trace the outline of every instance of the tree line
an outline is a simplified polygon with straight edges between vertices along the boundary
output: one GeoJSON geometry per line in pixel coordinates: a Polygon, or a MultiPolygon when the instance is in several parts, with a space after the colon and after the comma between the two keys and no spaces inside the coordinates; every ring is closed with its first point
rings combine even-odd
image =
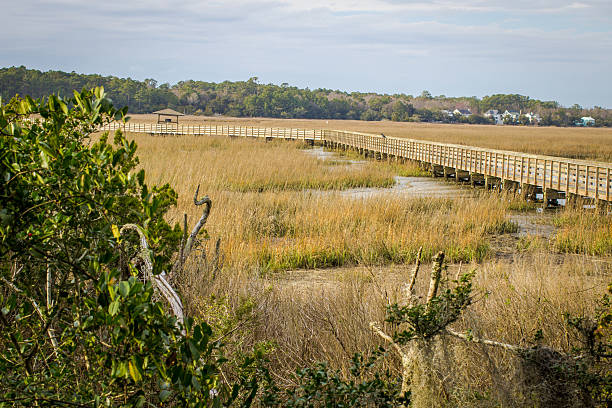
{"type": "MultiPolygon", "coordinates": [[[[583,115],[595,118],[595,126],[612,126],[612,110],[599,107],[585,109],[576,104],[566,108],[554,101],[543,101],[516,94],[497,94],[481,98],[473,97],[449,97],[444,95],[434,96],[426,90],[419,95],[395,94],[381,94],[370,92],[349,92],[327,89],[303,89],[286,84],[259,84],[257,76],[244,81],[226,81],[219,83],[191,80],[181,81],[173,85],[166,83],[159,84],[155,79],[138,80],[93,74],[81,74],[74,72],[50,71],[44,72],[22,67],[0,68],[0,95],[5,101],[17,95],[28,95],[38,98],[51,94],[66,96],[72,95],[73,90],[103,86],[116,106],[129,106],[130,113],[149,113],[160,109],[171,108],[187,114],[196,114],[209,116],[218,115],[237,117],[266,117],[281,118],[379,120],[485,124],[494,122],[482,114],[490,109],[537,113],[542,119],[539,125],[556,126],[573,126],[583,115]],[[473,114],[468,117],[448,114],[457,108],[470,110],[473,114]]],[[[526,125],[526,121],[517,121],[517,125],[526,125]]]]}

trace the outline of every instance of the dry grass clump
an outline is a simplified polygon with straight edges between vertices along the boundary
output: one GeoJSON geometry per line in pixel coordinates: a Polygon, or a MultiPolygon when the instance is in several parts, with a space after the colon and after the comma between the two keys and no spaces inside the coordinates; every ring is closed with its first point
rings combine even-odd
{"type": "MultiPolygon", "coordinates": [[[[544,345],[570,354],[575,346],[583,346],[578,335],[570,326],[564,317],[565,312],[575,316],[592,316],[602,295],[610,281],[612,262],[579,256],[566,256],[562,258],[541,252],[523,257],[516,257],[511,264],[492,262],[478,268],[477,282],[481,295],[479,300],[470,308],[457,328],[472,329],[475,336],[479,336],[525,347],[544,345]]],[[[538,378],[539,384],[532,384],[530,375],[513,353],[478,345],[454,341],[453,351],[455,364],[450,365],[451,370],[459,364],[459,368],[452,378],[457,387],[454,391],[458,398],[469,400],[467,405],[488,406],[493,402],[508,406],[562,406],[548,404],[545,400],[554,401],[554,395],[568,391],[562,383],[558,389],[547,389],[546,378],[538,378]]]]}
{"type": "MultiPolygon", "coordinates": [[[[233,118],[225,117],[215,118],[196,116],[188,116],[180,120],[186,124],[229,124],[239,126],[248,126],[348,130],[376,134],[383,133],[388,136],[409,138],[481,147],[571,158],[596,160],[612,162],[612,128],[571,128],[481,125],[420,123],[381,121],[277,119],[257,118],[233,118]]],[[[134,122],[156,122],[156,117],[151,115],[133,115],[134,122]]]]}
{"type": "Polygon", "coordinates": [[[612,215],[597,213],[593,211],[585,211],[581,209],[564,209],[554,220],[555,225],[559,228],[552,242],[554,249],[561,252],[585,254],[596,256],[605,256],[612,255],[612,215]]]}
{"type": "MultiPolygon", "coordinates": [[[[221,238],[221,247],[229,264],[269,271],[308,268],[320,268],[359,264],[372,265],[413,262],[419,246],[423,246],[423,258],[428,259],[439,250],[446,251],[448,259],[454,262],[482,261],[488,253],[487,238],[489,234],[511,232],[517,227],[506,219],[506,210],[502,202],[486,197],[477,200],[461,199],[409,199],[393,196],[357,200],[333,194],[301,193],[236,193],[218,192],[215,204],[218,209],[211,217],[207,226],[210,236],[221,238]]],[[[198,213],[186,204],[177,208],[176,220],[184,210],[193,218],[198,213]]]]}
{"type": "MultiPolygon", "coordinates": [[[[525,235],[517,243],[517,249],[521,251],[547,250],[556,253],[582,254],[592,256],[609,257],[612,253],[612,214],[607,214],[590,209],[584,209],[567,207],[559,209],[553,214],[539,220],[535,218],[538,222],[546,222],[552,225],[554,229],[550,236],[525,235]]],[[[510,208],[515,208],[514,204],[510,202],[510,208]]]]}
{"type": "MultiPolygon", "coordinates": [[[[504,207],[488,200],[479,201],[440,199],[405,199],[393,197],[359,200],[337,197],[308,196],[297,202],[288,197],[286,204],[291,210],[284,210],[291,216],[284,218],[287,227],[282,229],[291,233],[281,237],[263,233],[255,239],[258,264],[267,270],[279,270],[329,267],[355,264],[374,265],[413,262],[419,247],[423,246],[424,259],[430,259],[438,250],[445,250],[450,260],[459,261],[483,260],[487,253],[486,235],[490,233],[502,233],[515,228],[505,220],[504,207]]],[[[273,224],[275,230],[279,217],[274,212],[263,213],[263,219],[273,224]]],[[[259,230],[247,227],[247,231],[259,230]]]]}

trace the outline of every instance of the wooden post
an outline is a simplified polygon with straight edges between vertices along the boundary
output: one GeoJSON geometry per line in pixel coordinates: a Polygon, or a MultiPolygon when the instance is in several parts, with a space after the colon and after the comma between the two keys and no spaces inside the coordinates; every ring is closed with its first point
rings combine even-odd
{"type": "Polygon", "coordinates": [[[548,160],[544,159],[543,180],[542,181],[544,195],[545,193],[546,188],[547,182],[546,184],[547,168],[547,161],[548,160]]]}
{"type": "Polygon", "coordinates": [[[608,166],[607,170],[606,181],[606,201],[610,201],[610,169],[608,166]]]}
{"type": "Polygon", "coordinates": [[[570,164],[568,161],[566,164],[566,171],[567,169],[566,178],[566,186],[565,188],[566,194],[569,194],[569,190],[570,172],[570,164]]]}
{"type": "Polygon", "coordinates": [[[595,193],[595,197],[597,201],[599,198],[599,180],[600,170],[599,166],[597,166],[596,171],[596,178],[595,193]]]}
{"type": "Polygon", "coordinates": [[[579,195],[579,164],[576,164],[575,177],[575,194],[579,195]]]}
{"type": "Polygon", "coordinates": [[[585,184],[585,197],[588,197],[589,181],[589,167],[591,167],[587,165],[586,167],[585,184]]]}

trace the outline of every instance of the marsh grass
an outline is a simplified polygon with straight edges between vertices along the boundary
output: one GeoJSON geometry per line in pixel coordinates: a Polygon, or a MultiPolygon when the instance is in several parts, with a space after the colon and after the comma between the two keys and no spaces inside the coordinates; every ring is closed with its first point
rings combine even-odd
{"type": "Polygon", "coordinates": [[[345,167],[331,168],[322,160],[317,160],[302,152],[303,144],[281,141],[265,142],[261,140],[189,136],[175,137],[152,137],[145,135],[129,135],[139,144],[139,153],[143,163],[153,180],[171,180],[175,186],[184,185],[184,179],[190,180],[197,179],[207,191],[226,191],[249,192],[279,191],[312,189],[325,190],[339,190],[358,187],[389,187],[394,184],[393,173],[388,169],[369,163],[353,168],[345,167]]]}
{"type": "Polygon", "coordinates": [[[386,167],[392,172],[399,176],[406,177],[428,177],[432,174],[426,170],[422,168],[414,162],[399,163],[397,162],[385,162],[380,164],[386,167]]]}
{"type": "MultiPolygon", "coordinates": [[[[362,264],[367,265],[413,262],[418,249],[422,245],[424,259],[428,259],[441,249],[452,262],[482,261],[488,254],[487,235],[514,232],[517,226],[506,220],[503,203],[485,198],[479,200],[457,199],[407,199],[396,196],[358,200],[327,194],[285,192],[281,193],[246,193],[237,198],[236,193],[219,196],[217,216],[210,219],[209,234],[222,238],[222,247],[231,263],[269,271],[306,268],[320,268],[362,264]]],[[[193,216],[197,215],[187,205],[185,209],[193,216]]]]}
{"type": "MultiPolygon", "coordinates": [[[[612,274],[610,259],[556,253],[563,252],[609,254],[610,219],[579,210],[562,210],[554,217],[559,233],[550,240],[527,237],[518,242],[524,247],[508,260],[491,259],[490,236],[515,232],[518,226],[508,220],[509,210],[530,210],[513,197],[488,193],[472,198],[405,198],[389,195],[353,200],[337,194],[273,187],[239,192],[232,182],[257,179],[260,186],[277,186],[269,180],[283,179],[286,187],[294,180],[320,178],[341,185],[336,178],[343,166],[321,164],[291,144],[204,138],[151,138],[137,135],[142,166],[153,183],[169,182],[179,193],[178,206],[169,216],[178,222],[185,211],[192,222],[201,215],[191,202],[196,187],[213,198],[213,210],[206,226],[208,235],[221,240],[224,268],[214,273],[205,267],[191,264],[179,281],[188,313],[211,322],[231,351],[247,352],[254,344],[264,342],[271,350],[270,370],[280,386],[292,386],[296,369],[322,361],[348,374],[350,357],[356,352],[367,352],[386,345],[370,331],[369,321],[384,321],[386,305],[399,299],[420,245],[426,262],[439,250],[444,250],[451,263],[442,289],[461,271],[477,268],[475,302],[454,328],[458,330],[472,329],[475,335],[528,347],[540,342],[568,352],[580,343],[562,316],[567,312],[577,315],[591,315],[612,274]]],[[[538,395],[526,383],[515,355],[443,337],[431,347],[432,360],[422,363],[436,381],[435,387],[413,387],[414,398],[424,406],[539,407],[538,395]]],[[[399,376],[399,362],[389,353],[381,367],[399,376]]],[[[396,171],[393,163],[371,162],[382,174],[387,176],[396,171]]],[[[416,292],[423,295],[428,285],[426,274],[419,275],[416,292]]],[[[209,247],[214,240],[203,241],[209,247]]]]}
{"type": "MultiPolygon", "coordinates": [[[[255,305],[242,332],[235,334],[235,347],[242,348],[257,342],[272,342],[275,351],[271,356],[271,368],[280,384],[291,386],[295,369],[324,360],[332,367],[348,373],[350,356],[355,352],[362,352],[386,345],[369,330],[369,321],[384,321],[385,304],[399,300],[411,269],[411,265],[386,267],[356,267],[272,275],[247,276],[240,270],[226,270],[214,280],[209,280],[197,271],[191,271],[201,283],[192,285],[189,299],[218,298],[220,293],[227,301],[228,310],[244,310],[244,303],[255,305]]],[[[596,301],[606,288],[611,271],[610,264],[591,258],[566,255],[561,259],[544,251],[518,255],[509,262],[493,260],[478,264],[451,265],[441,286],[445,289],[461,268],[464,272],[476,267],[475,302],[454,326],[456,330],[472,330],[475,335],[528,347],[538,344],[545,344],[567,352],[579,344],[578,339],[563,317],[566,312],[575,315],[590,315],[596,309],[596,301]]],[[[423,365],[423,369],[430,370],[440,393],[432,393],[425,387],[413,387],[413,393],[422,406],[518,406],[529,407],[538,406],[537,393],[524,383],[518,359],[511,353],[442,337],[431,348],[432,360],[423,365]]],[[[399,361],[390,353],[381,366],[399,375],[399,361]]],[[[424,274],[417,279],[417,293],[423,295],[427,291],[428,277],[424,274]]],[[[207,309],[202,309],[202,314],[212,313],[207,309]]]]}
{"type": "Polygon", "coordinates": [[[169,214],[174,221],[180,222],[185,211],[192,220],[200,216],[190,201],[197,186],[215,199],[215,210],[207,225],[209,235],[221,238],[221,247],[229,265],[270,272],[292,269],[334,267],[348,265],[381,265],[414,261],[418,248],[423,245],[424,259],[428,259],[438,251],[444,250],[452,262],[483,261],[488,254],[487,235],[514,231],[512,224],[506,220],[505,203],[486,194],[473,199],[447,199],[405,198],[393,194],[355,200],[333,193],[320,194],[316,190],[385,186],[399,168],[412,168],[396,163],[367,162],[357,166],[331,167],[299,150],[300,145],[286,142],[266,143],[255,140],[195,137],[163,138],[135,135],[139,148],[142,166],[152,182],[159,184],[168,182],[176,188],[179,195],[178,207],[169,214]]]}
{"type": "Polygon", "coordinates": [[[593,210],[577,209],[572,209],[568,208],[557,215],[553,221],[558,230],[553,239],[552,244],[555,250],[561,252],[583,254],[598,256],[607,256],[612,255],[612,215],[598,213],[593,210]]]}
{"type": "MultiPolygon", "coordinates": [[[[304,145],[287,142],[265,142],[254,140],[197,137],[163,138],[136,135],[143,167],[154,183],[171,183],[179,194],[179,205],[170,215],[176,221],[180,221],[184,211],[193,219],[200,216],[191,204],[191,197],[197,186],[215,198],[215,211],[208,224],[209,235],[222,239],[222,248],[230,265],[270,272],[305,268],[309,269],[356,265],[381,265],[413,262],[418,248],[423,245],[425,260],[443,249],[451,262],[483,262],[490,254],[489,236],[497,234],[514,233],[518,227],[506,218],[510,211],[531,211],[535,205],[510,194],[495,195],[484,192],[474,198],[404,198],[393,194],[355,200],[333,193],[319,194],[316,190],[331,190],[355,187],[379,187],[393,180],[393,174],[424,175],[417,165],[370,161],[354,166],[329,165],[301,151],[304,145]]],[[[558,231],[549,241],[523,238],[517,245],[517,250],[530,251],[546,247],[554,251],[595,255],[612,255],[612,217],[583,210],[562,209],[554,218],[558,231]]],[[[353,152],[344,152],[344,157],[352,158],[353,152]]]]}

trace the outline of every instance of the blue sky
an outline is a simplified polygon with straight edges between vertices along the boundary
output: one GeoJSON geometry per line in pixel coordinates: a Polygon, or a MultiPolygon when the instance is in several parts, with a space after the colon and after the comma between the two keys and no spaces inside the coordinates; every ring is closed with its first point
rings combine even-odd
{"type": "Polygon", "coordinates": [[[612,0],[463,0],[418,1],[386,0],[247,0],[222,1],[170,0],[111,0],[89,1],[65,0],[1,0],[0,66],[24,65],[31,68],[96,73],[141,79],[154,77],[161,83],[192,79],[208,81],[245,80],[256,75],[263,83],[287,83],[301,87],[416,94],[425,89],[436,95],[480,97],[496,93],[518,93],[540,99],[558,101],[565,105],[577,103],[587,107],[595,105],[612,108],[612,0]]]}

